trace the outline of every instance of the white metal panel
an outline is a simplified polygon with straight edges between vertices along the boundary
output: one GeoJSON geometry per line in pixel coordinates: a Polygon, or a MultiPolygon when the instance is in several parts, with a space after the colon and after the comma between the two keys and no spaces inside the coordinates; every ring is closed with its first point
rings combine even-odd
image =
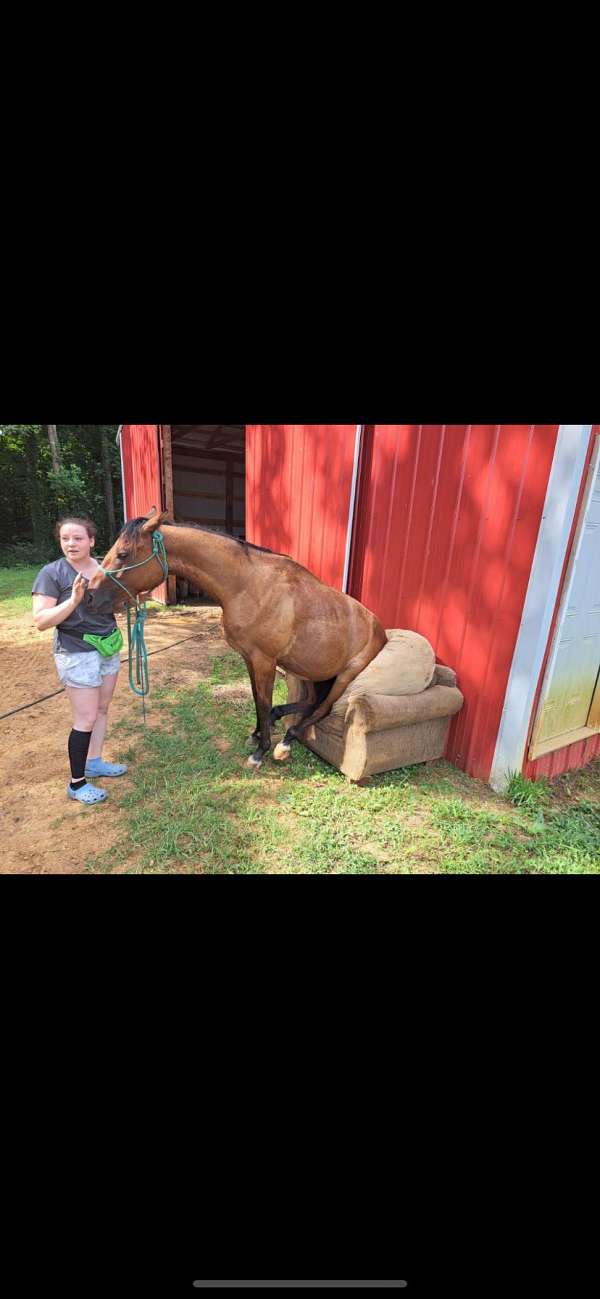
{"type": "Polygon", "coordinates": [[[552,469],[518,637],[511,668],[490,779],[491,786],[500,792],[504,791],[510,771],[520,771],[523,763],[534,697],[548,641],[548,637],[559,588],[561,574],[587,455],[592,425],[560,425],[552,469]]]}
{"type": "Polygon", "coordinates": [[[597,443],[589,470],[581,518],[573,548],[551,654],[544,680],[530,754],[534,758],[541,746],[558,737],[564,737],[589,725],[589,716],[600,667],[600,441],[597,443]]]}

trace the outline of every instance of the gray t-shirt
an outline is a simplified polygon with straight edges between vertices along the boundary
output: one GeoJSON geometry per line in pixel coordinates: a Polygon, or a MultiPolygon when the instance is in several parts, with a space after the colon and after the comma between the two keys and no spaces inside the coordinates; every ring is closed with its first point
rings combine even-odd
{"type": "MultiPolygon", "coordinates": [[[[94,652],[94,648],[79,637],[68,635],[69,629],[74,629],[79,632],[105,636],[114,631],[117,625],[112,609],[114,595],[113,584],[105,584],[93,592],[87,591],[81,603],[67,619],[55,628],[54,643],[54,652],[61,649],[67,652],[94,652]]],[[[39,594],[56,598],[58,605],[66,602],[70,597],[77,570],[63,557],[43,567],[33,583],[32,594],[39,594]]]]}

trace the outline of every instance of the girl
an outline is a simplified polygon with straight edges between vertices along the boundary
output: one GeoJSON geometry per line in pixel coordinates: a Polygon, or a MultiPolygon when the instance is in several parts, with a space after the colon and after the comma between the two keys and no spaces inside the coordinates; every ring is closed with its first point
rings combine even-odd
{"type": "Polygon", "coordinates": [[[59,678],[63,683],[72,708],[72,729],[67,742],[72,779],[67,789],[68,797],[86,805],[106,801],[107,793],[88,781],[86,777],[121,776],[127,771],[127,765],[104,762],[101,756],[109,706],[114,692],[120,667],[119,652],[105,656],[84,636],[105,637],[117,631],[113,608],[113,592],[105,586],[94,592],[87,592],[87,583],[100,566],[90,552],[95,547],[96,527],[90,518],[68,517],[58,521],[54,534],[60,544],[64,557],[42,568],[32,587],[34,623],[40,632],[54,626],[54,656],[59,678]]]}

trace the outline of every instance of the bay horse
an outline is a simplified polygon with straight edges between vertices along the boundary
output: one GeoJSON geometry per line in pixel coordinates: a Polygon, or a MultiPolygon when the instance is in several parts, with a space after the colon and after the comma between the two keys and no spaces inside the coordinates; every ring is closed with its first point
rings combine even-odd
{"type": "Polygon", "coordinates": [[[326,716],[349,684],[381,650],[387,640],[385,630],[375,615],[353,598],[329,586],[291,558],[201,527],[167,523],[168,513],[153,508],[149,515],[128,522],[89,583],[92,590],[115,577],[115,606],[124,601],[123,587],[131,597],[151,590],[166,577],[156,538],[162,539],[170,573],[189,580],[212,597],[223,609],[222,624],[226,642],[244,658],[249,674],[256,710],[257,725],[249,739],[257,745],[246,765],[257,770],[271,747],[271,723],[290,713],[304,719],[290,727],[272,755],[278,760],[289,758],[292,740],[301,738],[304,729],[326,716]],[[315,700],[303,706],[297,703],[271,707],[277,665],[315,686],[315,700]]]}

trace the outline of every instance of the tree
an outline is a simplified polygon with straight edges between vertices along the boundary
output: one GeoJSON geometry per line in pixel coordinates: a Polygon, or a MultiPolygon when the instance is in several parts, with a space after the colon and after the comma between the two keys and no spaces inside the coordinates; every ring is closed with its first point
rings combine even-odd
{"type": "Polygon", "coordinates": [[[56,425],[49,425],[47,428],[52,460],[53,471],[57,474],[61,467],[62,462],[61,459],[60,445],[58,439],[56,425]]]}
{"type": "Polygon", "coordinates": [[[43,507],[41,487],[38,470],[39,466],[39,452],[38,439],[36,435],[36,426],[29,426],[25,434],[24,442],[25,454],[28,468],[27,483],[27,495],[31,521],[31,535],[35,546],[42,549],[48,541],[48,521],[43,507]]]}
{"type": "Polygon", "coordinates": [[[101,427],[101,448],[103,472],[104,496],[110,537],[114,538],[116,530],[113,489],[111,471],[108,435],[105,427],[101,427]]]}
{"type": "Polygon", "coordinates": [[[97,526],[97,551],[105,551],[114,540],[122,515],[121,465],[116,439],[118,425],[0,425],[0,563],[44,562],[56,556],[56,547],[52,534],[54,521],[61,513],[90,514],[97,526]]]}

